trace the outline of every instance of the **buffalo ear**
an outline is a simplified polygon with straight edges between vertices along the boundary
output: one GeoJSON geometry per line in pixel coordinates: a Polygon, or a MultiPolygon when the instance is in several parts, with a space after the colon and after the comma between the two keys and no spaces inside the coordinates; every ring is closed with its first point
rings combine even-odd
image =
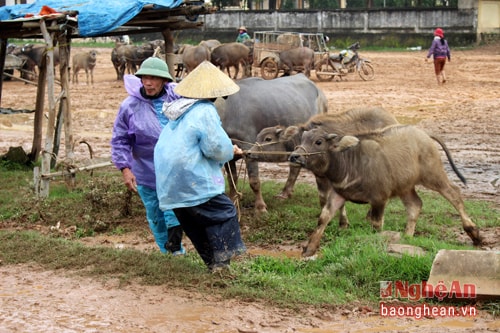
{"type": "Polygon", "coordinates": [[[283,126],[277,125],[275,128],[275,133],[279,138],[280,134],[282,134],[284,132],[285,128],[283,126]]]}
{"type": "Polygon", "coordinates": [[[287,140],[297,134],[300,130],[298,126],[296,126],[292,125],[287,127],[282,134],[282,139],[287,140]]]}
{"type": "Polygon", "coordinates": [[[338,142],[333,145],[333,151],[340,152],[341,152],[347,149],[355,146],[359,143],[359,139],[353,136],[343,136],[338,142]]]}
{"type": "Polygon", "coordinates": [[[334,133],[328,133],[330,134],[326,134],[325,139],[328,141],[334,139],[338,137],[338,135],[334,133]]]}

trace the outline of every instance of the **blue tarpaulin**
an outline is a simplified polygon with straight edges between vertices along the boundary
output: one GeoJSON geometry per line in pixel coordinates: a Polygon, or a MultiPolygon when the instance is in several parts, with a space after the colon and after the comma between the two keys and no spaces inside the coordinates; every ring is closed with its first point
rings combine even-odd
{"type": "Polygon", "coordinates": [[[72,11],[78,11],[78,21],[79,35],[84,37],[97,36],[107,32],[112,31],[121,26],[133,18],[142,10],[145,5],[151,4],[155,5],[154,9],[168,9],[177,7],[183,4],[183,0],[106,0],[102,1],[88,0],[42,0],[29,4],[23,4],[0,7],[0,21],[17,19],[26,17],[28,15],[37,15],[43,6],[47,6],[59,12],[72,11]]]}

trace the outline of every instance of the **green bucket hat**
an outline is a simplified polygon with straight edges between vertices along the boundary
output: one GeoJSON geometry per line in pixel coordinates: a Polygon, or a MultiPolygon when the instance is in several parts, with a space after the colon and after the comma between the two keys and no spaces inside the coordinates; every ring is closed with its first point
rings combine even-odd
{"type": "Polygon", "coordinates": [[[170,81],[170,82],[175,81],[170,74],[167,64],[162,60],[156,57],[150,57],[143,61],[139,70],[134,74],[138,77],[142,77],[140,76],[147,75],[154,76],[164,78],[170,81]]]}

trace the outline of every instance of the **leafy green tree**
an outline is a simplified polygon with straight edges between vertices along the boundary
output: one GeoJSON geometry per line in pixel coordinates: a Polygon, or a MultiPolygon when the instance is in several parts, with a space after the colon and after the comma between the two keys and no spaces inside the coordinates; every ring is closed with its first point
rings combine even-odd
{"type": "Polygon", "coordinates": [[[366,8],[365,4],[366,2],[366,0],[347,0],[346,3],[346,8],[366,8]]]}
{"type": "Polygon", "coordinates": [[[286,9],[288,10],[295,9],[295,1],[293,0],[284,0],[282,4],[281,9],[286,9]]]}
{"type": "Polygon", "coordinates": [[[309,1],[310,9],[336,9],[340,8],[340,0],[311,0],[309,1]]]}
{"type": "Polygon", "coordinates": [[[212,2],[214,6],[218,7],[219,9],[223,9],[224,7],[231,6],[239,6],[239,1],[231,0],[213,0],[212,2]]]}

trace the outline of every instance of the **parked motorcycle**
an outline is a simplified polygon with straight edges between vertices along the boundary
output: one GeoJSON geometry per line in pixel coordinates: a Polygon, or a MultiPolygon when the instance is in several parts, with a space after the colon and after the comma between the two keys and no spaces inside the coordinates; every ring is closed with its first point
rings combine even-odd
{"type": "Polygon", "coordinates": [[[358,50],[360,47],[359,41],[349,46],[347,50],[343,50],[337,54],[325,54],[325,57],[315,66],[316,76],[320,81],[332,81],[335,77],[341,79],[348,74],[357,72],[361,78],[366,81],[370,81],[374,79],[374,68],[368,59],[359,57],[358,50]]]}

